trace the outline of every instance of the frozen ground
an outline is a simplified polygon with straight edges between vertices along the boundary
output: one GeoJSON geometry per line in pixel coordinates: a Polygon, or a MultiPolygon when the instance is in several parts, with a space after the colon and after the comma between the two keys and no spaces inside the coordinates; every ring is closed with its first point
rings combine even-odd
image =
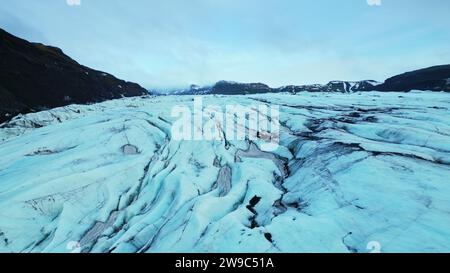
{"type": "Polygon", "coordinates": [[[171,136],[171,125],[175,120],[170,114],[173,105],[182,104],[192,107],[192,96],[175,97],[131,98],[87,106],[71,106],[19,117],[0,128],[0,252],[67,252],[80,250],[84,252],[369,252],[373,246],[384,252],[450,252],[450,94],[425,92],[399,93],[371,93],[358,94],[302,93],[297,95],[277,94],[225,97],[206,96],[203,105],[274,103],[280,105],[282,126],[281,147],[273,153],[262,152],[257,144],[225,139],[221,141],[175,141],[171,136]]]}

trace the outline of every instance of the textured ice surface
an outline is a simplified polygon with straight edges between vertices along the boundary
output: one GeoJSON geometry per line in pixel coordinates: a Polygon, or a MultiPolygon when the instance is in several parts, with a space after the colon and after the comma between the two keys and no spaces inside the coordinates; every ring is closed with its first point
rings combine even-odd
{"type": "Polygon", "coordinates": [[[407,94],[370,92],[350,94],[312,93],[241,96],[205,96],[202,103],[224,106],[228,104],[253,105],[261,103],[273,103],[281,106],[281,147],[272,153],[262,151],[257,142],[235,141],[225,138],[214,141],[174,141],[171,136],[171,125],[175,120],[170,114],[173,105],[193,106],[192,96],[176,97],[130,98],[85,106],[74,105],[19,117],[0,128],[0,252],[69,252],[70,242],[79,242],[83,252],[368,252],[369,242],[380,242],[382,252],[450,252],[450,95],[443,93],[411,92],[407,94]]]}

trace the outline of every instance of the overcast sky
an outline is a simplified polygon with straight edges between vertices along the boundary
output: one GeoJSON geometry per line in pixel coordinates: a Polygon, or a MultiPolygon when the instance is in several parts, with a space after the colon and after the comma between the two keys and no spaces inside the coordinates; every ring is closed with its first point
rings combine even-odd
{"type": "Polygon", "coordinates": [[[0,0],[0,27],[22,38],[59,47],[67,54],[82,64],[111,73],[121,78],[139,83],[148,88],[166,88],[186,86],[193,83],[203,85],[222,80],[231,80],[245,82],[263,82],[275,87],[288,84],[323,83],[333,80],[351,80],[370,79],[381,80],[398,73],[439,64],[450,63],[450,0],[381,0],[381,5],[369,5],[367,1],[376,2],[380,0],[109,0],[81,0],[81,5],[68,5],[79,0],[0,0]]]}

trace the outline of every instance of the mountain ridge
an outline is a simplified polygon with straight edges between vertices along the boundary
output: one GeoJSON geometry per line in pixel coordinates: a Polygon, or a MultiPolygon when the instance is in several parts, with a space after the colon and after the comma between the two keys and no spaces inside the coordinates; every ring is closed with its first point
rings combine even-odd
{"type": "Polygon", "coordinates": [[[374,80],[348,81],[335,80],[325,84],[289,85],[273,88],[263,83],[242,83],[231,81],[220,81],[211,86],[200,87],[196,85],[192,85],[190,89],[180,90],[172,94],[181,95],[203,95],[207,94],[226,95],[237,95],[284,92],[292,93],[305,92],[340,92],[345,93],[369,91],[377,91],[388,92],[392,91],[407,92],[414,90],[429,91],[439,91],[450,92],[450,65],[439,65],[408,72],[388,78],[385,82],[378,82],[374,80]]]}
{"type": "MultiPolygon", "coordinates": [[[[0,123],[10,120],[13,116],[73,104],[82,104],[95,103],[118,98],[147,95],[152,92],[145,89],[138,84],[119,79],[108,73],[96,70],[80,64],[65,53],[59,48],[38,43],[32,43],[11,34],[0,28],[0,103],[0,123]]],[[[239,95],[286,92],[295,94],[299,92],[337,92],[348,93],[370,91],[380,91],[385,92],[394,91],[407,92],[413,90],[425,90],[450,92],[450,65],[440,65],[412,71],[391,77],[382,83],[373,80],[351,81],[334,80],[326,84],[290,85],[274,88],[262,83],[242,83],[231,81],[220,81],[211,86],[204,86],[192,85],[187,89],[182,89],[169,94],[173,95],[239,95]]]]}

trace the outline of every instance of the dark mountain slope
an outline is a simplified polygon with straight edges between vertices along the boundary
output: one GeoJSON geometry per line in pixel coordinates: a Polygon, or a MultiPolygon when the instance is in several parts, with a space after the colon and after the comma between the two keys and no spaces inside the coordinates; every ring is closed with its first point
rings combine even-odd
{"type": "Polygon", "coordinates": [[[405,73],[391,78],[387,79],[384,84],[377,86],[374,90],[381,91],[403,91],[420,90],[443,91],[450,91],[450,65],[440,65],[405,73]]]}
{"type": "Polygon", "coordinates": [[[94,70],[81,65],[66,55],[58,48],[30,42],[16,37],[0,29],[0,123],[20,113],[24,113],[76,103],[80,104],[98,102],[122,97],[137,96],[147,94],[146,90],[137,84],[120,80],[109,74],[94,70]]]}
{"type": "Polygon", "coordinates": [[[259,83],[241,83],[225,81],[220,81],[213,86],[211,90],[212,94],[235,95],[242,94],[249,94],[266,93],[273,92],[275,91],[265,84],[259,83]]]}

